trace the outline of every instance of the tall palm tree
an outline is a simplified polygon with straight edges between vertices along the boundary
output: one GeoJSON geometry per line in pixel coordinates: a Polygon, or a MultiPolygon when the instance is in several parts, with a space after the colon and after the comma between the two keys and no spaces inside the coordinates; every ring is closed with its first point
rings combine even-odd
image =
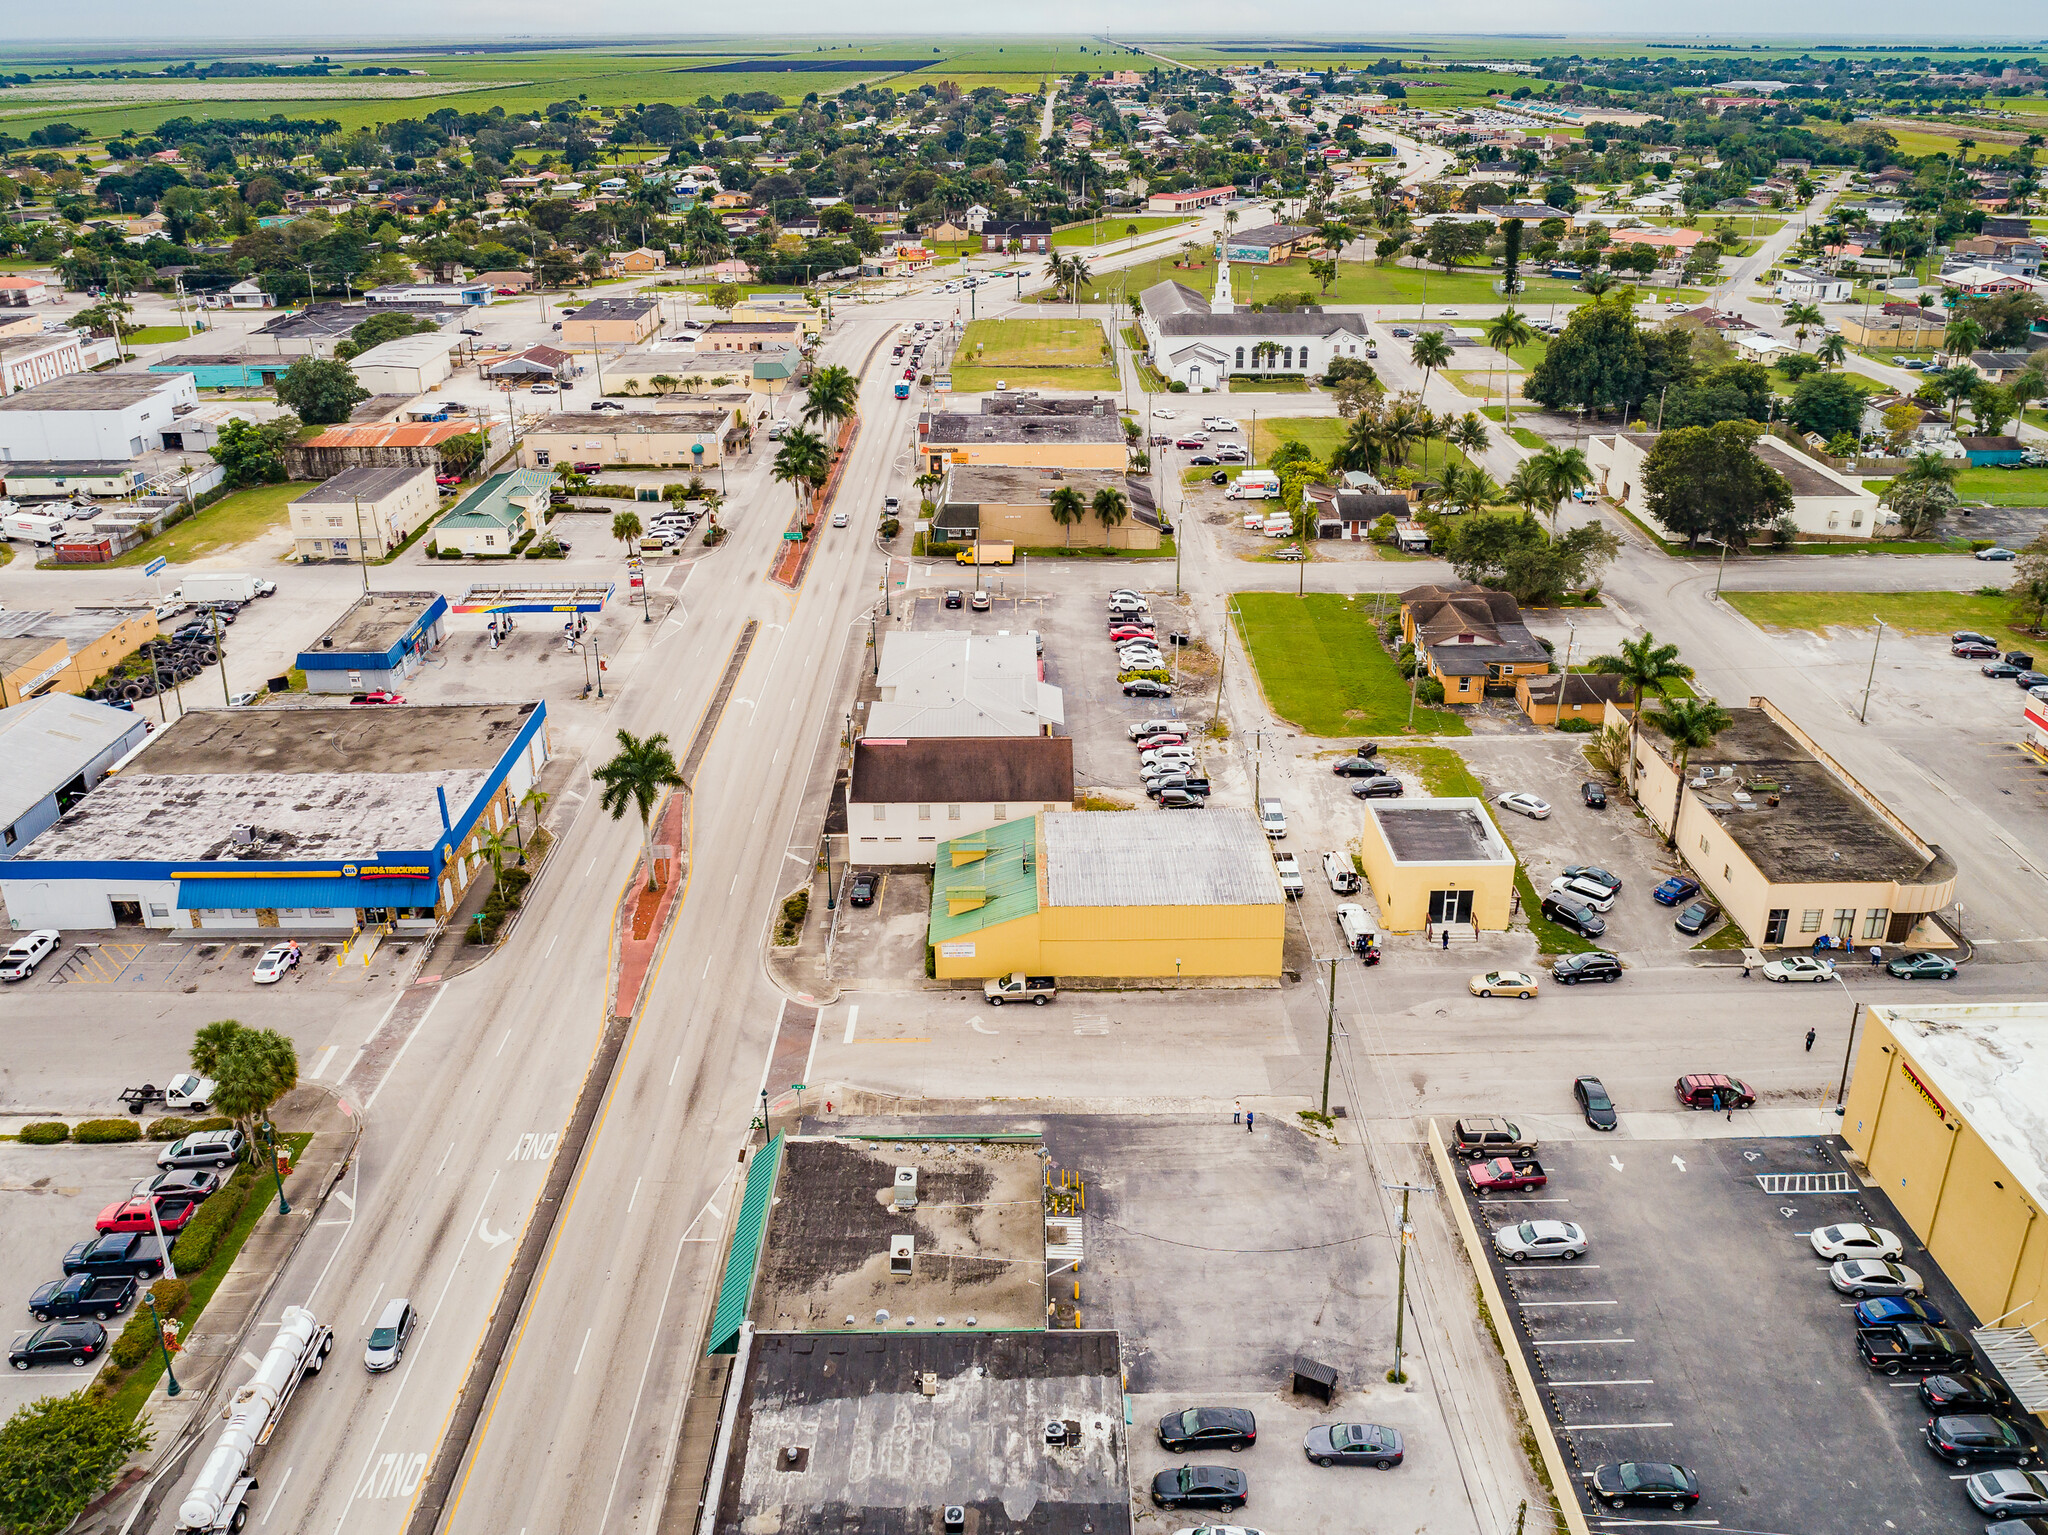
{"type": "MultiPolygon", "coordinates": [[[[1524,316],[1511,304],[1486,324],[1484,336],[1489,347],[1504,356],[1513,348],[1525,345],[1534,339],[1535,331],[1524,316]]],[[[1504,368],[1503,425],[1511,424],[1511,382],[1504,368]]]]}
{"type": "Polygon", "coordinates": [[[1414,401],[1404,396],[1387,408],[1380,421],[1380,436],[1386,460],[1397,468],[1404,466],[1416,445],[1423,440],[1422,426],[1426,415],[1414,401]]]}
{"type": "Polygon", "coordinates": [[[797,487],[800,502],[806,502],[816,486],[822,485],[829,473],[830,459],[826,444],[821,437],[800,427],[788,433],[782,441],[771,469],[771,475],[778,482],[797,487]]]}
{"type": "Polygon", "coordinates": [[[1636,707],[1630,712],[1630,794],[1635,792],[1635,744],[1648,694],[1653,691],[1662,699],[1668,697],[1667,687],[1670,682],[1690,680],[1694,674],[1693,668],[1678,661],[1679,649],[1675,644],[1657,645],[1653,633],[1646,631],[1640,640],[1623,640],[1615,653],[1595,656],[1586,664],[1590,672],[1618,676],[1630,685],[1636,707]]]}
{"type": "Polygon", "coordinates": [[[1103,527],[1106,545],[1111,531],[1128,517],[1129,508],[1127,499],[1123,493],[1111,487],[1104,487],[1096,492],[1090,504],[1093,514],[1103,527]]]}
{"type": "Polygon", "coordinates": [[[1981,323],[1967,315],[1957,315],[1950,319],[1945,327],[1944,344],[1946,352],[1953,357],[1960,358],[1978,349],[1982,344],[1984,333],[1981,323]]]}
{"type": "Polygon", "coordinates": [[[856,414],[858,399],[858,381],[850,371],[842,366],[832,365],[817,370],[809,381],[807,401],[801,419],[805,426],[818,422],[829,432],[856,414]]]}
{"type": "Polygon", "coordinates": [[[623,818],[628,807],[636,808],[642,821],[644,859],[649,889],[654,888],[655,877],[651,814],[663,787],[688,787],[670,751],[667,736],[659,733],[639,739],[622,729],[617,732],[620,751],[592,774],[603,787],[600,803],[615,821],[623,818]]]}
{"type": "Polygon", "coordinates": [[[1825,317],[1817,305],[1806,302],[1793,302],[1784,307],[1783,316],[1784,322],[1791,326],[1802,350],[1806,337],[1814,331],[1824,329],[1825,317]]]}
{"type": "Polygon", "coordinates": [[[1502,499],[1518,506],[1531,516],[1546,503],[1546,492],[1541,471],[1534,460],[1525,460],[1517,465],[1509,480],[1502,488],[1502,499]]]}
{"type": "Polygon", "coordinates": [[[1552,536],[1555,537],[1557,512],[1560,502],[1576,490],[1591,485],[1595,479],[1583,449],[1550,444],[1530,462],[1546,492],[1552,536]]]}
{"type": "Polygon", "coordinates": [[[629,554],[645,530],[637,512],[627,510],[615,513],[611,527],[612,536],[624,546],[629,554]]]}
{"type": "Polygon", "coordinates": [[[1049,512],[1056,524],[1065,529],[1065,542],[1070,545],[1072,526],[1081,521],[1086,511],[1086,506],[1079,492],[1071,485],[1061,485],[1050,495],[1049,512]]]}
{"type": "Polygon", "coordinates": [[[1447,419],[1425,409],[1417,411],[1415,434],[1422,447],[1422,473],[1427,474],[1430,442],[1444,435],[1447,427],[1447,419]]]}
{"type": "Polygon", "coordinates": [[[1424,370],[1425,377],[1419,399],[1426,400],[1427,387],[1433,372],[1445,366],[1451,359],[1451,350],[1441,331],[1424,331],[1416,337],[1411,346],[1411,360],[1424,370]]]}
{"type": "Polygon", "coordinates": [[[1452,464],[1443,472],[1445,499],[1465,512],[1476,513],[1500,502],[1504,494],[1503,488],[1482,469],[1474,467],[1460,471],[1452,464]]]}
{"type": "Polygon", "coordinates": [[[1475,412],[1467,411],[1446,434],[1447,440],[1471,457],[1485,450],[1490,444],[1490,434],[1484,420],[1475,412]]]}
{"type": "Polygon", "coordinates": [[[1582,290],[1598,300],[1616,288],[1617,280],[1611,272],[1601,268],[1595,268],[1586,272],[1578,284],[1582,290]]]}
{"type": "Polygon", "coordinates": [[[1839,333],[1828,333],[1817,347],[1815,355],[1825,368],[1831,371],[1844,365],[1846,361],[1847,344],[1839,333]]]}
{"type": "Polygon", "coordinates": [[[1387,451],[1383,433],[1384,423],[1383,414],[1378,409],[1361,409],[1348,425],[1345,439],[1331,455],[1328,465],[1333,472],[1355,471],[1378,476],[1386,463],[1387,451]]]}
{"type": "Polygon", "coordinates": [[[1712,699],[1692,699],[1666,700],[1657,713],[1650,716],[1649,723],[1669,739],[1674,749],[1677,783],[1671,824],[1667,836],[1667,848],[1675,847],[1676,823],[1682,800],[1687,765],[1691,751],[1711,746],[1716,737],[1734,723],[1728,712],[1712,699]]]}

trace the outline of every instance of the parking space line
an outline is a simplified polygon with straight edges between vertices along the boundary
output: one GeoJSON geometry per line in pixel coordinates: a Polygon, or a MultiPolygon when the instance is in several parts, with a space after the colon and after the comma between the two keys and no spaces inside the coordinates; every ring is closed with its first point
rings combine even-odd
{"type": "Polygon", "coordinates": [[[1561,1425],[1567,1432],[1632,1429],[1660,1429],[1674,1427],[1673,1423],[1668,1421],[1656,1422],[1603,1423],[1581,1424],[1565,1424],[1561,1425]]]}
{"type": "Polygon", "coordinates": [[[1531,1340],[1533,1346],[1556,1346],[1612,1344],[1631,1344],[1637,1341],[1633,1338],[1588,1338],[1545,1340],[1531,1340]]]}
{"type": "Polygon", "coordinates": [[[1607,1380],[1548,1380],[1547,1384],[1554,1387],[1587,1387],[1641,1385],[1656,1384],[1653,1379],[1611,1379],[1607,1380]]]}

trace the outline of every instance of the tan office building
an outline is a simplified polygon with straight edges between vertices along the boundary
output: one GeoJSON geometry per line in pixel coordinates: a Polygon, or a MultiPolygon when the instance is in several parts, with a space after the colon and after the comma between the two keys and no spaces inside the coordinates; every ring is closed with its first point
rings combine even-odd
{"type": "Polygon", "coordinates": [[[1436,932],[1445,927],[1502,931],[1508,927],[1513,905],[1516,859],[1482,802],[1474,797],[1365,801],[1365,819],[1358,848],[1359,859],[1387,930],[1398,932],[1436,932]]]}
{"type": "Polygon", "coordinates": [[[980,412],[931,412],[919,419],[920,446],[930,472],[943,474],[951,467],[970,465],[1123,471],[1130,460],[1125,435],[1114,399],[1060,400],[984,398],[980,412]]]}
{"type": "Polygon", "coordinates": [[[661,324],[660,299],[651,297],[607,297],[591,299],[562,321],[561,337],[564,348],[592,348],[600,346],[630,346],[641,342],[658,330],[661,324]]]}
{"type": "Polygon", "coordinates": [[[744,430],[739,412],[727,410],[654,412],[552,415],[528,431],[521,443],[521,466],[531,469],[586,462],[655,467],[716,468],[726,449],[744,430]]]}
{"type": "Polygon", "coordinates": [[[1105,547],[1141,550],[1158,549],[1161,537],[1145,486],[1134,486],[1121,472],[1097,469],[1048,469],[966,465],[952,468],[933,519],[933,530],[939,539],[956,543],[997,542],[1029,547],[1105,547]],[[1112,490],[1123,496],[1127,510],[1123,521],[1107,526],[1093,512],[1094,497],[1103,490],[1112,490]],[[1077,493],[1082,507],[1079,520],[1063,527],[1053,516],[1052,497],[1063,488],[1077,493]]]}
{"type": "Polygon", "coordinates": [[[306,560],[381,559],[398,547],[411,533],[438,510],[439,498],[435,474],[425,467],[351,467],[307,491],[287,506],[296,550],[306,560]]]}

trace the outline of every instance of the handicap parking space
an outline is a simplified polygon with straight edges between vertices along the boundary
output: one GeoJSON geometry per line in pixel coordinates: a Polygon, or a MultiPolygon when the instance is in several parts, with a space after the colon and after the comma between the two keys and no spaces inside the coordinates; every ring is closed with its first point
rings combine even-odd
{"type": "Polygon", "coordinates": [[[1905,1261],[1928,1281],[1927,1299],[1965,1333],[1975,1320],[1885,1199],[1846,1170],[1836,1143],[1813,1137],[1693,1141],[1552,1141],[1540,1149],[1549,1183],[1524,1195],[1481,1199],[1459,1179],[1484,1241],[1496,1228],[1527,1220],[1564,1220],[1584,1227],[1590,1250],[1577,1262],[1488,1260],[1509,1299],[1510,1346],[1523,1349],[1595,1530],[1662,1524],[1809,1535],[1856,1535],[1873,1530],[1976,1531],[1984,1526],[1959,1487],[1961,1473],[1932,1456],[1918,1435],[1926,1419],[1912,1378],[1892,1379],[1868,1370],[1858,1355],[1850,1300],[1834,1291],[1808,1237],[1818,1227],[1853,1220],[1892,1229],[1907,1241],[1905,1261]],[[1688,1512],[1607,1509],[1585,1485],[1596,1467],[1623,1461],[1675,1462],[1699,1476],[1703,1498],[1688,1512]]]}

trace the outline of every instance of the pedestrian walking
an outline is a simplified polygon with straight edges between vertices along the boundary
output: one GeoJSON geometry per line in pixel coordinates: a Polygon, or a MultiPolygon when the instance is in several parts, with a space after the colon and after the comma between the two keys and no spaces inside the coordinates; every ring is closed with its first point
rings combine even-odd
{"type": "Polygon", "coordinates": [[[1742,967],[1743,978],[1748,980],[1751,976],[1751,964],[1747,958],[1745,958],[1742,967]]]}
{"type": "Polygon", "coordinates": [[[1245,1114],[1245,1123],[1248,1133],[1252,1132],[1255,1115],[1255,1111],[1247,1110],[1245,1114]]]}
{"type": "Polygon", "coordinates": [[[1242,1121],[1243,1115],[1241,1101],[1234,1103],[1232,1122],[1234,1125],[1242,1121]]]}
{"type": "Polygon", "coordinates": [[[1873,968],[1881,967],[1883,961],[1882,950],[1879,945],[1872,945],[1870,949],[1870,961],[1873,968]]]}
{"type": "Polygon", "coordinates": [[[1805,1049],[1809,1054],[1813,1048],[1816,1037],[1816,1031],[1810,1027],[1805,1036],[1805,1049]]]}
{"type": "Polygon", "coordinates": [[[1449,946],[1449,938],[1450,938],[1447,924],[1442,930],[1442,949],[1447,951],[1449,946]]]}

